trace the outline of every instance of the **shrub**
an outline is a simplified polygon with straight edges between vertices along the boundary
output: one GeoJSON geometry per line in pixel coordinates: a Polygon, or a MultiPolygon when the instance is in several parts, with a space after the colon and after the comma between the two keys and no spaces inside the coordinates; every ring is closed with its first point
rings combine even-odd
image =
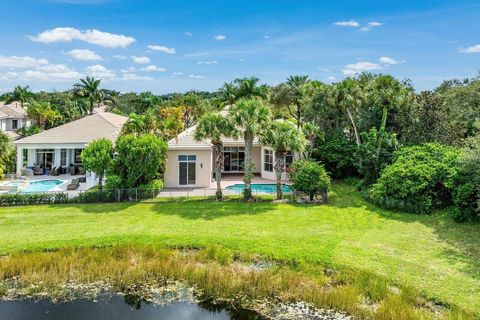
{"type": "Polygon", "coordinates": [[[106,176],[105,189],[110,190],[117,189],[121,189],[122,187],[122,180],[120,176],[113,174],[106,176]]]}
{"type": "Polygon", "coordinates": [[[359,174],[354,164],[356,159],[355,154],[357,147],[355,143],[344,136],[337,135],[333,135],[317,146],[314,153],[315,158],[324,164],[328,172],[335,178],[343,178],[359,174]]]}
{"type": "Polygon", "coordinates": [[[460,150],[435,143],[428,143],[428,144],[406,147],[402,148],[396,153],[394,162],[383,170],[379,179],[371,188],[368,193],[370,199],[375,203],[388,208],[405,210],[410,212],[419,213],[429,213],[432,209],[437,208],[444,207],[451,204],[452,198],[453,181],[457,171],[457,164],[460,154],[460,150]]]}
{"type": "Polygon", "coordinates": [[[293,182],[293,190],[300,191],[306,193],[312,201],[316,195],[321,194],[325,202],[327,201],[326,196],[331,184],[331,180],[323,165],[317,162],[306,160],[301,160],[293,163],[290,177],[293,182]]]}
{"type": "Polygon", "coordinates": [[[0,206],[28,205],[45,204],[66,203],[70,201],[67,192],[59,192],[57,193],[16,193],[10,194],[8,193],[0,195],[0,206]]]}

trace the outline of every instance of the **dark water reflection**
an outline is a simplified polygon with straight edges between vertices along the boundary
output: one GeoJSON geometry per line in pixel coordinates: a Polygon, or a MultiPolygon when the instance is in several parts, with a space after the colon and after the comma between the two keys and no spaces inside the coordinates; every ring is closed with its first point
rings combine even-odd
{"type": "Polygon", "coordinates": [[[17,320],[107,320],[105,319],[126,320],[136,319],[141,320],[182,320],[186,319],[205,320],[258,320],[262,318],[250,311],[226,309],[206,303],[198,304],[192,304],[181,302],[175,302],[164,305],[150,304],[144,302],[131,296],[114,296],[107,299],[101,299],[97,302],[89,300],[79,300],[55,304],[48,300],[43,300],[39,301],[29,300],[0,301],[0,319],[17,320]]]}

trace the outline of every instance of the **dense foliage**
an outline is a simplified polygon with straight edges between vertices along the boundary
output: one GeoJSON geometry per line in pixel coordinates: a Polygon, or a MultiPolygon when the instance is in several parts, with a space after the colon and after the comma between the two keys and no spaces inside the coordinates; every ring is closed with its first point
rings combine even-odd
{"type": "Polygon", "coordinates": [[[14,166],[14,160],[15,148],[10,138],[4,133],[0,130],[0,179],[4,177],[4,175],[12,170],[14,166]]]}
{"type": "Polygon", "coordinates": [[[83,167],[87,170],[94,172],[98,176],[99,182],[99,189],[102,190],[103,184],[103,179],[106,173],[110,168],[113,162],[112,157],[112,145],[111,141],[105,138],[101,138],[92,142],[85,148],[81,154],[81,158],[83,167]]]}
{"type": "Polygon", "coordinates": [[[452,193],[454,182],[457,172],[457,163],[459,159],[460,153],[458,149],[434,143],[405,147],[396,152],[394,162],[383,171],[381,176],[378,180],[372,187],[370,191],[370,198],[375,202],[386,207],[390,208],[407,210],[411,212],[422,213],[430,213],[432,209],[444,207],[452,203],[452,193]]]}
{"type": "Polygon", "coordinates": [[[301,160],[293,162],[292,169],[290,176],[293,182],[292,186],[294,190],[306,193],[309,197],[310,201],[314,200],[315,196],[320,195],[323,197],[323,201],[326,202],[327,193],[330,188],[331,180],[323,165],[317,162],[306,160],[301,160]]]}
{"type": "Polygon", "coordinates": [[[112,187],[108,179],[116,179],[119,185],[115,187],[129,188],[133,188],[151,183],[154,180],[159,177],[159,171],[164,165],[166,156],[167,146],[163,140],[151,134],[145,134],[138,136],[127,134],[119,137],[115,146],[116,156],[113,167],[112,174],[117,177],[107,179],[107,184],[108,188],[112,187]]]}

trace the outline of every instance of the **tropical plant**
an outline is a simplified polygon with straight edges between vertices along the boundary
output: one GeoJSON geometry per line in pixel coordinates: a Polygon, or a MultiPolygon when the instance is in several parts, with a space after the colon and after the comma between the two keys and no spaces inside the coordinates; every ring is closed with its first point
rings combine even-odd
{"type": "Polygon", "coordinates": [[[307,141],[302,132],[292,122],[284,120],[274,120],[270,125],[263,133],[260,137],[260,141],[264,144],[271,147],[274,151],[274,156],[275,160],[274,169],[276,178],[277,190],[277,198],[278,200],[282,199],[283,194],[282,189],[282,173],[285,172],[286,160],[287,151],[296,152],[300,152],[304,150],[307,144],[307,141]]]}
{"type": "Polygon", "coordinates": [[[296,76],[291,76],[287,78],[286,84],[290,89],[292,93],[293,101],[293,105],[297,108],[295,113],[289,109],[291,114],[293,115],[297,122],[297,126],[300,128],[302,124],[302,86],[309,82],[308,75],[299,76],[301,75],[294,75],[296,76]]]}
{"type": "Polygon", "coordinates": [[[401,149],[396,153],[394,162],[383,170],[379,179],[372,187],[369,194],[371,200],[378,204],[388,208],[400,209],[416,213],[429,213],[433,209],[447,206],[452,203],[452,196],[453,182],[457,173],[457,165],[460,154],[460,150],[453,147],[449,147],[434,143],[405,147],[401,149]]]}
{"type": "Polygon", "coordinates": [[[258,85],[259,79],[255,77],[250,77],[248,78],[235,79],[233,83],[237,85],[236,93],[237,91],[237,99],[244,98],[253,98],[257,97],[262,98],[266,98],[268,89],[266,85],[258,85]]]}
{"type": "Polygon", "coordinates": [[[240,99],[235,105],[229,109],[229,119],[236,127],[240,135],[245,141],[244,179],[243,180],[245,184],[244,195],[244,200],[248,200],[252,199],[251,182],[253,176],[252,171],[253,167],[252,162],[252,155],[253,141],[256,136],[260,136],[266,129],[271,121],[270,108],[261,100],[257,98],[251,99],[240,99]]]}
{"type": "Polygon", "coordinates": [[[350,121],[354,133],[355,139],[357,146],[361,146],[361,141],[360,134],[357,127],[356,120],[356,114],[361,103],[362,98],[361,95],[361,91],[355,79],[347,78],[333,86],[332,95],[336,105],[339,109],[346,112],[350,121]]]}
{"type": "Polygon", "coordinates": [[[231,136],[235,137],[237,135],[235,128],[229,120],[229,119],[217,113],[210,113],[202,117],[197,124],[195,131],[195,140],[199,141],[204,140],[210,140],[211,144],[212,144],[213,154],[215,161],[214,165],[215,169],[215,179],[217,187],[216,196],[217,200],[222,200],[223,196],[222,194],[221,183],[223,160],[223,145],[222,138],[225,136],[231,136]]]}
{"type": "Polygon", "coordinates": [[[41,129],[45,129],[45,125],[52,125],[55,121],[61,117],[57,110],[55,110],[49,102],[42,101],[38,102],[32,100],[29,104],[27,109],[27,113],[30,118],[34,120],[41,129]]]}
{"type": "Polygon", "coordinates": [[[331,180],[323,165],[317,162],[309,160],[301,160],[293,162],[292,169],[290,176],[293,182],[292,186],[294,190],[306,193],[309,197],[310,201],[314,200],[315,196],[320,194],[324,203],[328,202],[328,191],[330,188],[331,180]]]}
{"type": "Polygon", "coordinates": [[[302,129],[304,136],[307,140],[308,142],[305,148],[306,153],[305,154],[305,158],[309,159],[313,156],[312,155],[315,150],[317,141],[318,139],[324,140],[324,134],[316,124],[312,122],[307,122],[303,124],[302,129]]]}
{"type": "Polygon", "coordinates": [[[120,179],[122,188],[133,188],[150,183],[158,177],[160,168],[164,167],[167,149],[167,144],[161,139],[151,134],[145,134],[137,136],[130,134],[122,135],[117,139],[115,150],[117,155],[115,159],[112,174],[117,175],[120,179]]]}
{"type": "Polygon", "coordinates": [[[6,102],[6,103],[10,103],[15,101],[19,101],[21,105],[22,108],[24,108],[25,103],[29,101],[33,96],[33,94],[30,90],[30,86],[16,86],[11,94],[8,98],[6,102]]]}
{"type": "Polygon", "coordinates": [[[7,134],[0,130],[0,179],[3,178],[5,174],[13,168],[14,164],[15,148],[10,138],[7,134]]]}
{"type": "Polygon", "coordinates": [[[95,140],[88,144],[81,154],[81,158],[83,167],[87,170],[94,172],[98,176],[99,182],[99,190],[102,191],[103,189],[103,179],[106,173],[110,168],[113,162],[112,157],[112,142],[105,138],[100,138],[102,139],[95,140]]]}
{"type": "Polygon", "coordinates": [[[218,93],[218,97],[217,99],[221,107],[223,107],[227,105],[232,105],[236,102],[238,93],[237,92],[237,88],[234,83],[230,82],[231,83],[224,83],[224,85],[219,89],[218,93]]]}
{"type": "Polygon", "coordinates": [[[101,91],[99,88],[102,79],[95,79],[92,77],[87,77],[84,79],[80,79],[79,83],[74,84],[74,96],[78,98],[83,98],[88,100],[89,104],[89,113],[92,114],[96,103],[103,101],[103,96],[101,91]]]}
{"type": "Polygon", "coordinates": [[[146,112],[142,114],[131,113],[127,121],[123,124],[122,129],[122,134],[132,134],[136,135],[147,134],[158,134],[159,130],[159,126],[157,117],[153,109],[151,109],[146,112]]]}

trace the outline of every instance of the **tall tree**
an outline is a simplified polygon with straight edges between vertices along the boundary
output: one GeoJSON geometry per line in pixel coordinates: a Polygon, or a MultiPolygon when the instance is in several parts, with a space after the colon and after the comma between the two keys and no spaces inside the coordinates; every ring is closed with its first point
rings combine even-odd
{"type": "Polygon", "coordinates": [[[31,91],[29,86],[16,86],[13,91],[9,98],[8,98],[6,102],[9,103],[16,101],[20,102],[22,108],[24,108],[25,103],[33,97],[33,95],[31,91]]]}
{"type": "Polygon", "coordinates": [[[219,89],[218,94],[218,98],[217,98],[221,107],[223,107],[227,105],[233,105],[236,101],[238,97],[238,95],[237,88],[233,82],[229,82],[231,83],[224,83],[224,85],[219,89]]]}
{"type": "Polygon", "coordinates": [[[307,143],[307,142],[302,132],[292,122],[283,120],[277,120],[272,122],[265,132],[261,136],[261,142],[266,145],[270,146],[274,151],[275,162],[274,169],[276,177],[277,191],[277,198],[278,200],[282,199],[283,194],[282,189],[282,180],[281,182],[282,174],[285,170],[286,156],[288,151],[295,152],[299,152],[303,151],[307,143]]]}
{"type": "Polygon", "coordinates": [[[361,103],[361,91],[355,79],[348,78],[334,85],[332,92],[333,98],[337,107],[343,111],[346,111],[347,114],[352,126],[357,146],[361,146],[361,141],[356,122],[356,113],[361,103]]]}
{"type": "Polygon", "coordinates": [[[253,98],[257,97],[262,98],[266,98],[268,89],[266,85],[258,85],[259,79],[255,77],[249,77],[247,78],[235,79],[234,82],[237,86],[237,99],[242,98],[253,98]]]}
{"type": "Polygon", "coordinates": [[[102,191],[103,189],[103,179],[106,173],[110,168],[113,162],[112,157],[112,142],[105,138],[101,138],[93,141],[82,151],[81,156],[83,166],[85,169],[95,173],[98,177],[99,181],[99,190],[102,191]]]}
{"type": "MultiPolygon", "coordinates": [[[[296,115],[294,116],[297,122],[298,129],[302,124],[302,86],[309,82],[308,75],[294,75],[296,76],[291,76],[287,78],[286,85],[291,89],[293,96],[293,103],[296,108],[296,115]]],[[[293,113],[292,111],[289,112],[293,113]]]]}
{"type": "Polygon", "coordinates": [[[92,114],[95,106],[95,103],[99,103],[103,100],[103,96],[101,91],[99,88],[102,79],[95,79],[92,77],[87,77],[84,79],[80,79],[79,83],[74,84],[74,94],[76,97],[83,98],[87,99],[89,103],[89,113],[92,114]]]}
{"type": "Polygon", "coordinates": [[[55,110],[49,102],[42,101],[38,102],[32,100],[29,104],[27,109],[27,113],[29,117],[35,121],[38,126],[43,130],[47,124],[50,125],[54,122],[61,117],[57,110],[55,110]]]}
{"type": "Polygon", "coordinates": [[[243,180],[245,184],[244,195],[244,200],[250,200],[252,197],[251,182],[253,176],[252,171],[252,155],[253,141],[255,137],[261,135],[268,126],[271,120],[270,108],[261,100],[257,98],[247,99],[244,98],[238,101],[233,107],[229,109],[229,117],[231,122],[235,125],[239,132],[239,135],[244,139],[245,143],[244,178],[243,180]]]}
{"type": "Polygon", "coordinates": [[[7,173],[13,166],[13,161],[15,150],[15,148],[11,140],[8,135],[0,130],[0,178],[3,178],[6,172],[7,173]]]}
{"type": "Polygon", "coordinates": [[[199,141],[204,140],[210,140],[212,145],[215,162],[215,178],[217,187],[216,196],[217,200],[221,201],[223,197],[221,187],[221,183],[223,160],[223,143],[222,138],[225,136],[236,136],[236,132],[235,128],[229,120],[229,119],[217,113],[212,113],[203,116],[199,121],[195,130],[195,140],[199,141]]]}
{"type": "MultiPolygon", "coordinates": [[[[296,75],[288,77],[286,82],[271,89],[270,100],[275,106],[287,109],[289,114],[296,122],[299,129],[302,125],[304,104],[304,86],[310,82],[307,76],[296,75]]],[[[315,86],[321,86],[321,82],[315,81],[315,86]]]]}

